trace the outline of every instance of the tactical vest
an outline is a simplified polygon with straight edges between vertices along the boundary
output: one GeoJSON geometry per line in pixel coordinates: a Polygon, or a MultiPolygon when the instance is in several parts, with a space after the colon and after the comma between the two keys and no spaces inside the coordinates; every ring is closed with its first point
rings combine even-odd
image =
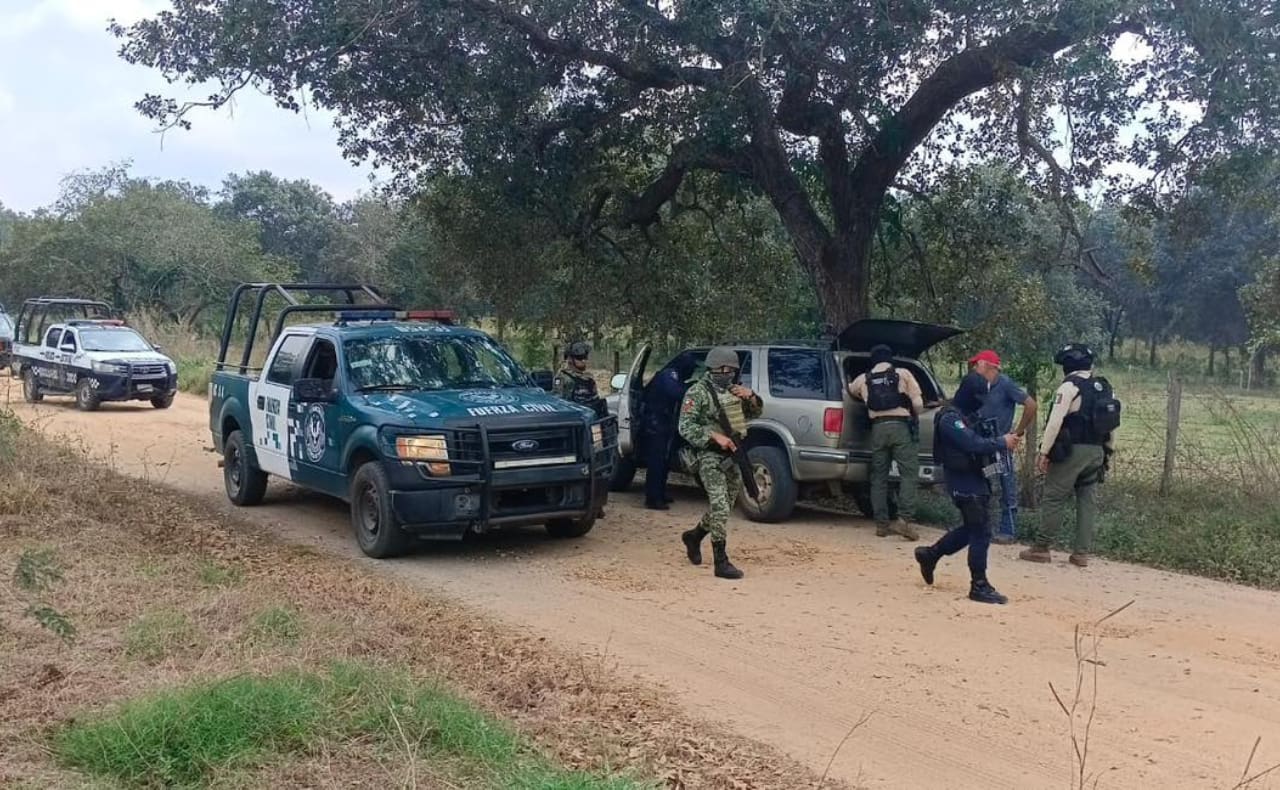
{"type": "Polygon", "coordinates": [[[572,402],[591,406],[597,398],[597,385],[593,377],[576,375],[570,373],[566,371],[564,375],[569,375],[575,382],[569,398],[572,402]]]}
{"type": "Polygon", "coordinates": [[[1121,404],[1115,397],[1109,381],[1105,377],[1097,376],[1090,377],[1070,376],[1066,378],[1077,386],[1081,403],[1078,411],[1067,415],[1063,423],[1064,429],[1070,437],[1072,444],[1089,445],[1104,445],[1120,424],[1121,404]]]}
{"type": "Polygon", "coordinates": [[[880,372],[868,373],[867,378],[867,407],[870,411],[879,412],[889,411],[900,408],[910,408],[910,399],[899,390],[900,379],[896,368],[891,368],[880,372]]]}
{"type": "Polygon", "coordinates": [[[731,429],[735,436],[745,436],[747,428],[747,423],[741,399],[729,392],[716,392],[716,396],[727,418],[731,429]]]}
{"type": "Polygon", "coordinates": [[[942,467],[947,472],[955,474],[981,474],[986,461],[986,456],[967,453],[959,447],[944,440],[945,426],[956,421],[964,421],[962,416],[956,408],[949,407],[939,410],[935,417],[933,437],[933,450],[934,462],[942,467]]]}

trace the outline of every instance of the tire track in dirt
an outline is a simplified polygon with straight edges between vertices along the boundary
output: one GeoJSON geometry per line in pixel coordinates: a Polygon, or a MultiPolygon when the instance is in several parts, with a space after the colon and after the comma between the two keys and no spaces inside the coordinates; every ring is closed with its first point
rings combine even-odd
{"type": "MultiPolygon", "coordinates": [[[[786,525],[758,525],[734,518],[729,548],[748,576],[730,584],[684,562],[677,536],[700,512],[696,492],[683,490],[669,513],[642,510],[637,495],[617,495],[594,531],[580,542],[554,542],[537,530],[460,545],[427,545],[414,556],[379,564],[357,554],[342,504],[274,484],[264,507],[236,512],[275,532],[482,608],[514,626],[554,640],[667,688],[694,716],[725,722],[742,734],[772,743],[821,773],[842,738],[868,712],[872,718],[852,735],[832,765],[831,774],[873,788],[1059,788],[1071,782],[1067,722],[1049,692],[1048,683],[1069,695],[1075,683],[1072,629],[1133,599],[1137,603],[1102,631],[1099,701],[1089,762],[1110,787],[1226,788],[1235,784],[1255,738],[1263,737],[1254,768],[1280,762],[1280,594],[1099,561],[1083,572],[1062,564],[1044,567],[1017,563],[1013,548],[994,549],[991,576],[1014,603],[995,609],[968,603],[962,557],[943,564],[936,589],[925,589],[914,571],[909,544],[875,538],[860,519],[805,513],[786,525]]],[[[182,395],[168,411],[121,406],[86,415],[54,400],[37,407],[12,403],[22,420],[124,473],[205,497],[211,508],[228,509],[209,439],[204,399],[182,395]]]]}

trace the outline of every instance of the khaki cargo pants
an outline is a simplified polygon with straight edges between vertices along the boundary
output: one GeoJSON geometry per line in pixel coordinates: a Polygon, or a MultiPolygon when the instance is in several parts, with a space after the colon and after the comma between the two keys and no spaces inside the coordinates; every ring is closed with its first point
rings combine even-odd
{"type": "Polygon", "coordinates": [[[913,439],[910,426],[905,420],[879,419],[872,422],[870,437],[871,450],[870,491],[874,520],[877,525],[887,525],[890,521],[888,502],[888,491],[892,463],[896,462],[899,470],[898,517],[908,521],[913,519],[918,483],[919,461],[918,442],[913,439]]]}
{"type": "Polygon", "coordinates": [[[1069,502],[1074,495],[1076,502],[1076,528],[1072,546],[1073,553],[1086,554],[1091,553],[1096,525],[1096,491],[1099,473],[1104,465],[1105,457],[1103,447],[1096,445],[1074,445],[1066,461],[1051,463],[1045,481],[1041,506],[1042,513],[1040,530],[1033,540],[1033,547],[1047,550],[1053,540],[1060,535],[1069,502]]]}

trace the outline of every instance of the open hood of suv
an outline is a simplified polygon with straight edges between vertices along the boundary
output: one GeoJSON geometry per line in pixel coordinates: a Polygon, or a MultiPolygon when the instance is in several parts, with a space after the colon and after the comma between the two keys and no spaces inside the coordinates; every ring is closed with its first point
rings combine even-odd
{"type": "Polygon", "coordinates": [[[892,348],[896,356],[906,358],[918,358],[933,346],[952,337],[963,334],[964,330],[954,327],[909,321],[884,319],[864,319],[850,324],[836,338],[836,349],[867,353],[874,345],[885,344],[892,348]]]}

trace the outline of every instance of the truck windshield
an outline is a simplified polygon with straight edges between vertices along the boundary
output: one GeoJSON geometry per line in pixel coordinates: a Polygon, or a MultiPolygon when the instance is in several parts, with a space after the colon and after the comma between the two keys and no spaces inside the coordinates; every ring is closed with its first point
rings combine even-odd
{"type": "Polygon", "coordinates": [[[366,391],[384,389],[435,390],[529,386],[528,376],[509,355],[487,337],[473,335],[449,335],[419,336],[403,335],[347,340],[344,345],[349,376],[355,389],[366,391]]]}
{"type": "Polygon", "coordinates": [[[136,352],[152,350],[151,346],[142,337],[132,330],[128,329],[81,329],[80,336],[83,350],[98,352],[136,352]]]}

